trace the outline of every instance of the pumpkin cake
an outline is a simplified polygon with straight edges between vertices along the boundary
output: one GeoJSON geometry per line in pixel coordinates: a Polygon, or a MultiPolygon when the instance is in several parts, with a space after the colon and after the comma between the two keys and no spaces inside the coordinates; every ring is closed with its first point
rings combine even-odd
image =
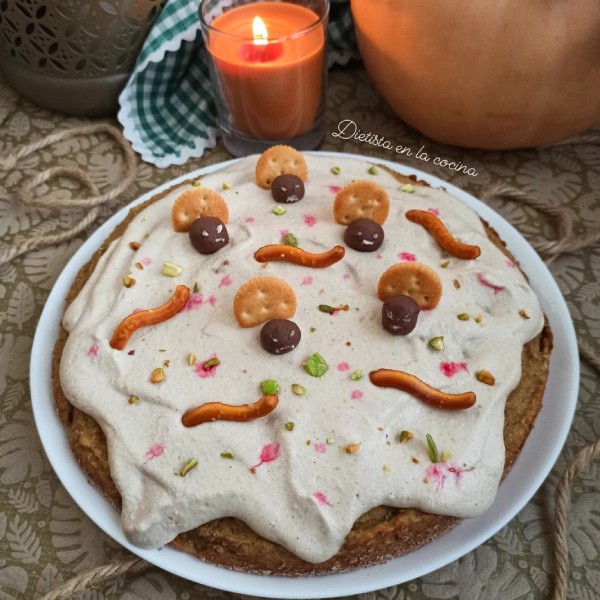
{"type": "MultiPolygon", "coordinates": [[[[53,383],[56,406],[75,455],[89,479],[121,512],[124,534],[134,544],[148,549],[168,544],[214,564],[255,573],[297,575],[338,572],[379,563],[427,543],[462,519],[481,515],[492,503],[499,483],[517,457],[540,409],[553,339],[536,296],[515,261],[491,227],[451,194],[357,159],[298,154],[298,161],[263,186],[257,186],[256,155],[207,176],[175,186],[133,209],[79,273],[68,295],[62,330],[53,356],[53,383]]],[[[273,160],[292,149],[275,147],[273,160]]]]}

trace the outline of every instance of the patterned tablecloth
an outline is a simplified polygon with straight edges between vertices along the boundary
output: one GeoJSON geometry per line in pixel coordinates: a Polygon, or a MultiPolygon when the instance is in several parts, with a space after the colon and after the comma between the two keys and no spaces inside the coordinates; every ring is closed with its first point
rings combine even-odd
{"type": "MultiPolygon", "coordinates": [[[[38,598],[84,570],[107,563],[123,553],[121,548],[103,533],[83,513],[64,490],[45,457],[34,426],[28,384],[30,351],[38,318],[58,274],[86,237],[81,235],[71,241],[23,255],[0,268],[0,600],[38,598]]],[[[403,162],[447,180],[480,198],[490,184],[505,183],[569,210],[578,232],[600,227],[600,147],[591,143],[568,144],[544,149],[507,152],[469,151],[435,144],[400,122],[378,97],[360,64],[332,70],[328,100],[328,132],[322,149],[364,154],[403,162]],[[358,139],[333,136],[342,121],[412,150],[411,158],[358,139]],[[466,175],[416,158],[416,151],[422,148],[431,156],[462,162],[478,174],[466,175]]],[[[578,407],[568,441],[551,475],[523,510],[493,538],[459,560],[414,581],[358,596],[362,599],[488,599],[548,598],[553,585],[552,530],[553,491],[559,476],[581,448],[600,438],[600,389],[598,372],[583,361],[578,407]]],[[[10,243],[16,233],[38,235],[70,227],[82,217],[82,210],[26,208],[16,203],[15,190],[28,176],[56,164],[81,166],[103,192],[120,179],[123,161],[113,142],[102,136],[87,136],[57,143],[23,158],[9,172],[0,172],[0,243],[10,243]]],[[[600,597],[600,463],[594,463],[574,482],[568,540],[572,562],[568,597],[586,599],[600,597]]],[[[558,257],[550,267],[568,303],[578,336],[600,355],[600,244],[592,248],[558,257]]],[[[93,600],[162,600],[198,598],[229,598],[238,596],[197,585],[152,567],[142,573],[117,576],[77,597],[93,600]]],[[[0,155],[55,131],[81,124],[82,120],[51,113],[18,97],[0,79],[0,155]]],[[[187,171],[230,158],[221,145],[201,158],[163,171],[140,162],[138,178],[122,197],[101,209],[101,218],[87,232],[137,196],[187,171]]],[[[529,239],[552,239],[555,233],[552,221],[521,203],[501,201],[492,205],[529,239]]],[[[64,198],[76,198],[84,192],[68,182],[51,182],[40,189],[64,198]]]]}

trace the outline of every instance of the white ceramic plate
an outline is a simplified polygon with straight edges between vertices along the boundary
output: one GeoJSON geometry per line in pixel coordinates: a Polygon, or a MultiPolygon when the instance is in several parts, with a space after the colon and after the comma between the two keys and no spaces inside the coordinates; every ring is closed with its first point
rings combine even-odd
{"type": "Polygon", "coordinates": [[[515,516],[529,500],[548,475],[562,448],[571,424],[577,400],[579,381],[579,363],[575,334],[568,310],[557,284],[537,254],[519,233],[499,215],[467,193],[437,178],[415,169],[377,159],[355,156],[361,159],[384,164],[401,173],[415,174],[435,187],[443,187],[471,207],[494,227],[526,272],[549,320],[554,334],[554,348],[543,406],[532,433],[511,472],[501,486],[493,506],[481,517],[463,522],[446,534],[414,552],[381,565],[341,574],[312,577],[292,578],[246,574],[208,565],[193,557],[166,547],[159,550],[142,550],[131,545],[123,535],[118,514],[87,480],[70,451],[63,428],[55,412],[51,384],[51,358],[64,308],[64,299],[78,272],[117,224],[125,218],[130,207],[183,180],[212,172],[230,163],[223,163],[198,170],[165,184],[143,196],[105,222],[82,246],[61,273],[49,297],[40,319],[34,340],[31,359],[31,394],[36,425],[48,458],[64,486],[75,501],[100,528],[130,551],[165,570],[192,581],[224,590],[256,596],[283,598],[326,598],[367,592],[408,581],[439,568],[469,552],[487,540],[515,516]]]}

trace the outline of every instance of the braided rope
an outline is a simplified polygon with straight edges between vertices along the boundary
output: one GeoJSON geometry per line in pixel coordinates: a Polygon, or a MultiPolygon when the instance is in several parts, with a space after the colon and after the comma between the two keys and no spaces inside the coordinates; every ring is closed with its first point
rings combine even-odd
{"type": "Polygon", "coordinates": [[[14,258],[29,251],[70,240],[83,231],[96,220],[100,213],[99,206],[112,200],[125,191],[133,182],[137,173],[137,164],[135,154],[119,129],[107,123],[95,123],[57,132],[46,137],[18,148],[0,159],[0,169],[8,171],[14,167],[20,159],[42,148],[60,141],[83,135],[106,134],[112,137],[121,150],[125,163],[125,173],[119,182],[106,192],[101,194],[86,172],[77,167],[56,166],[40,172],[23,182],[17,190],[17,198],[23,205],[57,209],[70,208],[86,208],[90,209],[77,224],[61,233],[38,236],[16,236],[11,243],[0,246],[0,267],[14,258]],[[84,198],[72,200],[64,200],[49,196],[33,197],[32,193],[39,185],[55,177],[68,177],[79,182],[91,195],[84,198]]]}
{"type": "Polygon", "coordinates": [[[84,592],[91,587],[100,585],[110,578],[124,574],[137,573],[149,568],[151,564],[140,558],[129,555],[116,560],[109,564],[87,570],[70,579],[44,595],[40,600],[68,600],[76,595],[84,592]]]}

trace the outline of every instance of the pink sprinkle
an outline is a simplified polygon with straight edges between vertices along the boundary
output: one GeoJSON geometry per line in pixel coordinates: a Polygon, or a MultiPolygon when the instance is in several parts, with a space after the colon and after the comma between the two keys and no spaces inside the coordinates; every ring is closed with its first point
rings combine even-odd
{"type": "Polygon", "coordinates": [[[400,260],[408,262],[414,262],[416,261],[416,257],[414,254],[407,252],[402,252],[397,255],[400,260]]]}
{"type": "Polygon", "coordinates": [[[163,453],[165,448],[163,444],[159,442],[152,444],[148,450],[145,455],[146,461],[147,462],[161,456],[163,453]]]}
{"type": "Polygon", "coordinates": [[[466,362],[442,362],[438,365],[441,371],[446,377],[451,377],[458,373],[462,371],[468,372],[468,367],[466,362]]]}
{"type": "Polygon", "coordinates": [[[328,500],[326,496],[323,492],[318,491],[318,492],[313,493],[313,497],[316,499],[319,504],[325,506],[329,506],[331,507],[332,505],[328,500]]]}
{"type": "Polygon", "coordinates": [[[325,443],[324,443],[321,442],[313,444],[313,446],[314,450],[319,453],[326,453],[327,449],[327,447],[325,443]]]}
{"type": "Polygon", "coordinates": [[[428,466],[425,472],[427,479],[435,482],[437,486],[437,490],[441,490],[444,486],[446,480],[449,476],[454,477],[455,483],[458,483],[464,473],[472,471],[472,467],[468,468],[458,467],[446,462],[440,462],[438,463],[434,463],[428,466]]]}
{"type": "Polygon", "coordinates": [[[427,212],[434,215],[435,216],[439,216],[440,212],[439,209],[431,207],[427,209],[427,212]]]}
{"type": "Polygon", "coordinates": [[[381,260],[383,257],[383,255],[381,254],[377,254],[376,257],[376,259],[381,260]]]}
{"type": "Polygon", "coordinates": [[[287,229],[281,229],[280,232],[280,234],[282,238],[289,234],[289,230],[287,229]]]}
{"type": "Polygon", "coordinates": [[[505,289],[503,286],[495,285],[488,281],[482,273],[478,273],[478,281],[484,286],[489,288],[493,290],[494,295],[501,291],[505,289]]]}
{"type": "Polygon", "coordinates": [[[89,348],[87,354],[92,357],[96,357],[98,353],[99,348],[98,344],[92,344],[89,348]]]}
{"type": "Polygon", "coordinates": [[[301,282],[301,285],[310,285],[313,283],[313,279],[311,276],[307,276],[303,278],[301,282]]]}
{"type": "Polygon", "coordinates": [[[133,309],[132,314],[137,314],[135,313],[143,312],[145,309],[138,307],[137,307],[133,309]]]}
{"type": "Polygon", "coordinates": [[[351,394],[351,399],[354,400],[358,400],[362,398],[363,396],[363,392],[360,390],[353,390],[351,394]]]}
{"type": "Polygon", "coordinates": [[[153,263],[153,261],[152,259],[148,257],[143,257],[140,262],[145,265],[147,266],[153,263]]]}
{"type": "Polygon", "coordinates": [[[316,225],[317,221],[316,217],[315,217],[311,215],[304,215],[304,219],[303,217],[304,222],[308,227],[312,227],[316,225]]]}
{"type": "Polygon", "coordinates": [[[351,275],[350,273],[346,273],[343,275],[343,279],[348,279],[352,276],[351,275]]]}
{"type": "Polygon", "coordinates": [[[337,365],[338,370],[343,372],[349,370],[349,364],[346,362],[342,362],[337,365]]]}
{"type": "MultiPolygon", "coordinates": [[[[232,281],[229,275],[225,275],[221,280],[218,287],[229,286],[232,282],[232,281]]],[[[210,303],[210,298],[209,301],[210,303]]]]}
{"type": "Polygon", "coordinates": [[[247,217],[245,220],[246,223],[253,223],[255,221],[254,217],[247,217]]]}
{"type": "Polygon", "coordinates": [[[517,264],[516,262],[509,259],[506,260],[506,265],[510,268],[516,268],[517,264]]]}
{"type": "Polygon", "coordinates": [[[278,441],[264,446],[259,457],[259,462],[249,469],[251,470],[255,469],[260,466],[264,463],[270,462],[276,460],[279,456],[280,449],[280,445],[278,441]]]}
{"type": "Polygon", "coordinates": [[[217,359],[217,355],[214,353],[205,361],[196,363],[194,367],[194,371],[200,378],[204,378],[215,377],[217,369],[220,363],[215,364],[207,366],[207,363],[213,359],[217,359]]]}
{"type": "Polygon", "coordinates": [[[335,185],[331,185],[329,186],[328,186],[331,193],[336,194],[343,188],[340,186],[335,185]]]}
{"type": "MultiPolygon", "coordinates": [[[[201,294],[191,294],[187,302],[182,311],[187,311],[194,310],[206,303],[212,306],[215,306],[216,299],[214,295],[212,295],[205,297],[201,294]]],[[[230,285],[227,283],[223,283],[226,277],[222,279],[222,285],[230,285]]]]}

